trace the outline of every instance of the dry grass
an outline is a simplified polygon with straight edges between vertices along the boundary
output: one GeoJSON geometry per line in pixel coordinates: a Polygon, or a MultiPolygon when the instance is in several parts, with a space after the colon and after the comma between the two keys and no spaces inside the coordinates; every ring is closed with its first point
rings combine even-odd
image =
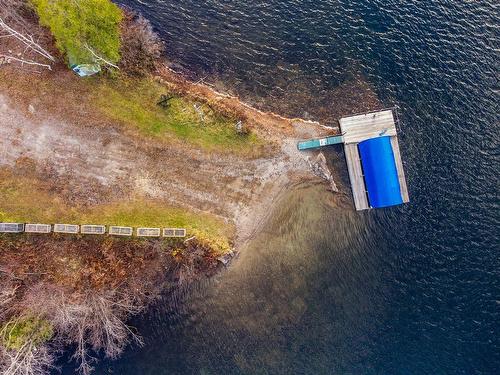
{"type": "Polygon", "coordinates": [[[212,275],[217,269],[217,262],[211,254],[211,250],[198,242],[127,239],[91,236],[79,237],[51,235],[45,236],[36,235],[30,236],[0,235],[0,328],[4,326],[0,333],[0,371],[11,374],[18,374],[6,370],[19,364],[35,364],[40,374],[54,362],[54,349],[66,344],[76,348],[74,355],[82,374],[89,374],[92,370],[93,359],[90,353],[102,351],[110,358],[116,358],[131,341],[141,344],[141,339],[126,323],[127,318],[140,312],[162,291],[177,287],[181,283],[190,282],[205,275],[212,275]],[[52,338],[52,331],[55,335],[49,348],[46,341],[52,338]],[[15,331],[18,326],[23,329],[15,331]]]}
{"type": "Polygon", "coordinates": [[[91,223],[110,225],[157,227],[183,227],[187,229],[189,236],[194,235],[216,245],[213,250],[215,254],[227,253],[231,250],[230,239],[234,234],[234,227],[209,214],[203,213],[198,213],[141,198],[98,205],[88,207],[65,201],[52,191],[51,181],[43,181],[32,174],[25,171],[21,175],[5,168],[0,168],[0,218],[1,222],[37,222],[48,223],[63,222],[84,224],[91,223]]]}
{"type": "Polygon", "coordinates": [[[148,78],[137,79],[123,76],[112,78],[100,77],[80,78],[58,65],[55,74],[45,72],[39,75],[23,74],[15,70],[5,69],[0,70],[0,90],[8,91],[19,103],[32,104],[66,120],[80,126],[121,128],[140,142],[158,143],[165,146],[174,142],[183,145],[187,151],[194,149],[225,154],[230,153],[238,156],[255,158],[267,154],[266,140],[253,133],[247,134],[238,134],[235,125],[239,118],[218,111],[200,101],[173,94],[168,87],[148,78]],[[170,101],[170,107],[165,109],[157,105],[162,94],[175,97],[170,101]]]}

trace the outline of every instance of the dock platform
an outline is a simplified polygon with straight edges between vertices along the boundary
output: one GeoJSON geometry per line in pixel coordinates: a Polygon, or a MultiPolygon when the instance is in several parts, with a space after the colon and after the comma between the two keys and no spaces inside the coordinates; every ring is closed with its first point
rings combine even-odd
{"type": "Polygon", "coordinates": [[[409,196],[397,136],[396,126],[393,109],[376,112],[346,117],[339,120],[341,130],[345,145],[345,155],[353,194],[353,198],[356,210],[362,210],[374,207],[370,202],[365,175],[363,169],[363,162],[358,148],[359,143],[376,138],[390,137],[390,143],[392,151],[397,177],[399,183],[400,199],[400,203],[405,203],[409,202],[409,196]]]}
{"type": "Polygon", "coordinates": [[[397,136],[393,111],[390,109],[377,112],[364,114],[341,118],[339,121],[345,144],[359,143],[367,139],[385,136],[397,136]]]}
{"type": "Polygon", "coordinates": [[[346,144],[344,148],[345,154],[351,186],[353,196],[354,204],[357,210],[362,210],[370,208],[367,197],[364,180],[362,168],[359,154],[357,144],[352,143],[350,144],[346,144]]]}

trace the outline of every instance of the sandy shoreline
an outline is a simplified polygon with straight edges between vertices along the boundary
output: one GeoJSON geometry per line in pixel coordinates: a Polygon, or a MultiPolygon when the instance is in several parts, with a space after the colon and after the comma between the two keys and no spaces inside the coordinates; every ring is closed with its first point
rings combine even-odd
{"type": "Polygon", "coordinates": [[[235,249],[238,250],[256,234],[269,218],[279,200],[291,186],[305,181],[320,180],[312,173],[311,162],[311,152],[301,152],[296,149],[297,140],[337,134],[338,129],[325,126],[316,121],[312,121],[299,118],[290,118],[271,112],[262,111],[242,101],[238,97],[218,91],[213,87],[204,83],[190,81],[163,63],[158,67],[159,81],[171,86],[187,95],[209,102],[216,102],[217,106],[239,114],[254,125],[252,129],[270,139],[281,144],[278,162],[271,165],[264,163],[260,176],[261,185],[265,187],[261,194],[257,194],[254,200],[245,207],[241,207],[240,212],[235,212],[234,219],[236,224],[237,234],[235,241],[235,249]]]}
{"type": "Polygon", "coordinates": [[[75,118],[79,113],[66,116],[70,108],[52,110],[50,101],[58,100],[35,90],[26,92],[26,88],[34,80],[42,81],[61,78],[71,86],[79,83],[78,78],[67,72],[46,73],[41,76],[2,68],[3,82],[0,86],[1,99],[0,106],[0,149],[5,150],[0,156],[0,165],[13,167],[19,158],[28,157],[40,165],[50,165],[56,170],[54,186],[63,180],[83,191],[79,195],[88,197],[81,202],[86,205],[105,203],[110,200],[109,195],[123,199],[138,195],[216,215],[236,224],[235,248],[247,241],[262,223],[274,201],[289,186],[304,180],[319,180],[312,172],[308,154],[296,150],[296,140],[333,133],[333,129],[325,128],[314,122],[287,118],[253,108],[235,97],[220,93],[204,84],[190,82],[169,70],[162,69],[156,78],[171,89],[198,100],[208,102],[223,110],[237,113],[252,125],[252,130],[277,145],[271,155],[252,160],[230,155],[209,154],[205,151],[174,144],[164,145],[137,141],[117,125],[103,127],[97,118],[87,116],[83,127],[75,118]],[[16,78],[16,85],[7,82],[16,78]],[[100,195],[103,190],[109,194],[100,195]]]}

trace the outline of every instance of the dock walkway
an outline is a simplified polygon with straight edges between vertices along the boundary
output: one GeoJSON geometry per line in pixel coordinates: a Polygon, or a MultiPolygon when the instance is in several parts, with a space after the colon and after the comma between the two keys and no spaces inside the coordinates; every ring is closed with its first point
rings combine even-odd
{"type": "Polygon", "coordinates": [[[342,136],[331,136],[323,138],[307,140],[305,141],[300,141],[297,146],[300,151],[304,150],[317,148],[325,146],[333,145],[338,144],[342,144],[344,141],[342,136]]]}

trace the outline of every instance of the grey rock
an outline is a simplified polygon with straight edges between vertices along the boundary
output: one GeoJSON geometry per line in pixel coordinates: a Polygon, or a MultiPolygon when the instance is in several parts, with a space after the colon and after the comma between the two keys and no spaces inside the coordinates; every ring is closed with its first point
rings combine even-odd
{"type": "Polygon", "coordinates": [[[321,151],[316,158],[309,158],[309,163],[311,167],[313,173],[317,176],[329,182],[331,190],[334,192],[339,192],[338,188],[334,180],[330,170],[328,167],[326,159],[323,153],[321,151]]]}

